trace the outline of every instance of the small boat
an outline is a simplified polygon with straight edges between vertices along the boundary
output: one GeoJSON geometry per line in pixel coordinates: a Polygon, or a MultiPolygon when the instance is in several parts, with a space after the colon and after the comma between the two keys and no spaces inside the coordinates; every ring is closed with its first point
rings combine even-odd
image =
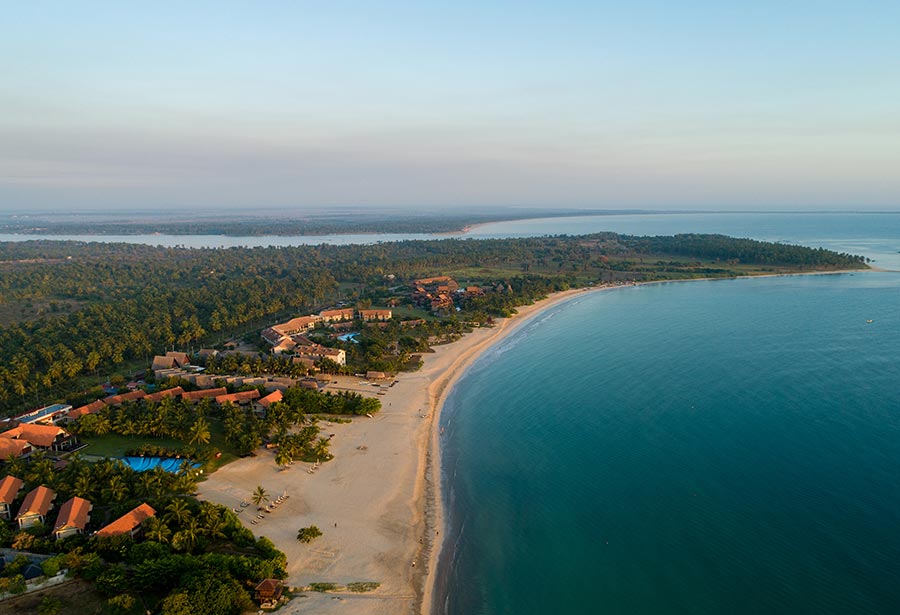
{"type": "Polygon", "coordinates": [[[871,319],[866,320],[867,324],[869,324],[873,323],[873,320],[871,319]]]}

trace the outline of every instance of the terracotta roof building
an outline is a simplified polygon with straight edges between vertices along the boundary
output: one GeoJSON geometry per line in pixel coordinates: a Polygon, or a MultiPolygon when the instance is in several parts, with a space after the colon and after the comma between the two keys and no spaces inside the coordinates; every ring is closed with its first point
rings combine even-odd
{"type": "Polygon", "coordinates": [[[354,310],[351,308],[346,308],[344,309],[324,310],[319,313],[319,317],[326,322],[336,322],[348,320],[352,320],[354,316],[354,310]]]}
{"type": "Polygon", "coordinates": [[[27,494],[16,518],[20,529],[24,529],[39,524],[43,524],[46,516],[52,505],[53,500],[57,494],[51,489],[42,485],[37,487],[27,494]]]}
{"type": "Polygon", "coordinates": [[[33,448],[27,441],[0,437],[0,460],[6,460],[10,458],[26,457],[32,452],[33,448]]]}
{"type": "Polygon", "coordinates": [[[374,309],[370,310],[359,310],[360,319],[366,322],[371,321],[386,321],[392,319],[392,310],[385,310],[374,309]]]}
{"type": "Polygon", "coordinates": [[[260,391],[254,388],[253,390],[245,391],[232,394],[226,394],[218,396],[215,399],[216,403],[221,405],[225,403],[240,404],[245,404],[253,400],[260,398],[260,391]]]}
{"type": "Polygon", "coordinates": [[[0,517],[7,520],[11,519],[11,506],[22,487],[23,483],[21,479],[9,475],[0,480],[0,517]]]}
{"type": "Polygon", "coordinates": [[[128,534],[134,537],[140,530],[141,524],[148,518],[155,516],[156,511],[152,507],[145,503],[137,507],[98,531],[96,535],[102,537],[107,537],[128,534]]]}
{"type": "Polygon", "coordinates": [[[55,524],[53,532],[57,540],[59,540],[74,534],[79,534],[83,533],[89,518],[89,514],[92,508],[92,504],[87,500],[76,496],[71,498],[62,505],[55,524]]]}
{"type": "Polygon", "coordinates": [[[147,402],[158,402],[167,397],[176,397],[181,396],[184,392],[181,386],[176,386],[176,387],[156,392],[157,393],[147,394],[143,399],[147,402]]]}
{"type": "Polygon", "coordinates": [[[0,438],[24,441],[35,447],[55,451],[68,450],[74,447],[77,443],[75,436],[58,426],[37,424],[22,424],[0,434],[0,438]]]}
{"type": "Polygon", "coordinates": [[[186,402],[192,402],[204,398],[215,398],[227,394],[227,389],[223,387],[216,388],[196,391],[186,392],[182,395],[182,400],[186,402]]]}
{"type": "Polygon", "coordinates": [[[107,406],[102,400],[98,399],[90,403],[71,410],[63,417],[63,422],[70,423],[88,414],[93,414],[107,406]]]}
{"type": "Polygon", "coordinates": [[[113,406],[121,405],[123,402],[136,401],[146,396],[145,392],[141,390],[136,390],[128,393],[110,396],[102,400],[106,405],[113,406]]]}

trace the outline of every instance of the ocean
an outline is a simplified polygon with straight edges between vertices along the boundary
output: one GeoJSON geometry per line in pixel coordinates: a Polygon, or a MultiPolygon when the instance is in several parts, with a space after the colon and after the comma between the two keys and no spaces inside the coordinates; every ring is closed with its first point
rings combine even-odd
{"type": "Polygon", "coordinates": [[[438,611],[452,615],[499,614],[743,614],[900,613],[900,273],[861,273],[658,284],[587,293],[538,315],[480,358],[450,392],[442,417],[443,482],[448,522],[439,577],[438,611]]]}

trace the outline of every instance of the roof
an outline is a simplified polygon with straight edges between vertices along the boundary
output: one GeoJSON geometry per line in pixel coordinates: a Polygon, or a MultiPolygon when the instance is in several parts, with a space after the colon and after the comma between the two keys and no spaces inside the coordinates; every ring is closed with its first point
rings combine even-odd
{"type": "Polygon", "coordinates": [[[281,390],[276,390],[271,393],[259,399],[258,402],[262,407],[267,407],[273,403],[280,402],[283,398],[283,394],[281,390]]]}
{"type": "Polygon", "coordinates": [[[323,318],[331,318],[335,317],[344,318],[352,318],[354,313],[354,308],[345,308],[343,309],[339,309],[325,310],[320,312],[319,316],[323,318]]]}
{"type": "Polygon", "coordinates": [[[176,367],[176,361],[174,357],[168,356],[155,356],[152,363],[151,368],[153,370],[170,369],[176,367]]]}
{"type": "Polygon", "coordinates": [[[146,396],[145,392],[141,390],[137,390],[128,393],[110,396],[101,400],[108,405],[117,405],[127,401],[136,401],[146,396]]]}
{"type": "Polygon", "coordinates": [[[275,579],[268,578],[261,581],[255,588],[256,591],[271,592],[276,591],[283,586],[282,581],[275,579]]]}
{"type": "Polygon", "coordinates": [[[30,514],[37,514],[45,516],[49,510],[56,495],[55,491],[45,486],[41,485],[29,492],[26,496],[19,511],[17,518],[30,514]]]}
{"type": "Polygon", "coordinates": [[[58,436],[67,436],[68,432],[61,428],[53,425],[31,424],[21,424],[16,427],[0,434],[0,438],[5,438],[21,440],[25,441],[33,445],[47,448],[51,447],[58,436]]]}
{"type": "Polygon", "coordinates": [[[181,366],[189,365],[189,358],[187,353],[174,351],[168,351],[165,356],[168,357],[174,358],[177,364],[181,366]]]}
{"type": "Polygon", "coordinates": [[[78,418],[87,414],[92,414],[97,412],[106,406],[106,404],[103,400],[99,399],[90,403],[71,410],[66,416],[70,418],[78,418]]]}
{"type": "Polygon", "coordinates": [[[23,484],[22,480],[13,476],[9,475],[0,480],[0,503],[7,504],[11,504],[21,488],[23,484]]]}
{"type": "Polygon", "coordinates": [[[306,330],[320,320],[319,316],[302,316],[290,320],[284,323],[274,325],[270,328],[278,333],[287,334],[301,330],[306,330]]]}
{"type": "Polygon", "coordinates": [[[54,526],[54,531],[58,531],[69,528],[85,529],[92,506],[88,500],[75,496],[68,500],[61,506],[57,520],[54,526]]]}
{"type": "Polygon", "coordinates": [[[176,386],[176,387],[149,394],[144,397],[144,401],[151,401],[156,402],[168,397],[176,397],[182,395],[184,392],[181,386],[176,386]]]}
{"type": "Polygon", "coordinates": [[[221,395],[216,397],[216,403],[221,404],[231,402],[236,402],[252,400],[260,398],[260,391],[254,388],[253,390],[240,392],[232,394],[221,395]]]}
{"type": "Polygon", "coordinates": [[[19,440],[7,438],[0,438],[0,460],[6,460],[11,456],[18,457],[29,451],[31,448],[31,444],[24,440],[19,440]]]}
{"type": "Polygon", "coordinates": [[[183,393],[182,398],[185,401],[193,401],[204,398],[211,397],[215,398],[216,397],[227,394],[227,390],[224,386],[223,387],[215,388],[203,390],[187,392],[183,393]]]}
{"type": "Polygon", "coordinates": [[[107,537],[128,533],[139,527],[142,522],[151,517],[155,516],[156,511],[146,503],[143,503],[137,507],[98,531],[96,536],[107,537]]]}
{"type": "Polygon", "coordinates": [[[14,417],[15,420],[21,423],[32,423],[69,411],[72,407],[66,404],[54,404],[14,417]]]}

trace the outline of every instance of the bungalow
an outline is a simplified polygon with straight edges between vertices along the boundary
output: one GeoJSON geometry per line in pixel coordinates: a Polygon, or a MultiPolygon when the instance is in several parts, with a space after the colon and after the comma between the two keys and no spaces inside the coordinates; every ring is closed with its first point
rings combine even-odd
{"type": "Polygon", "coordinates": [[[165,398],[181,396],[184,392],[181,386],[176,386],[176,387],[149,394],[143,398],[145,402],[158,402],[165,398]]]}
{"type": "Polygon", "coordinates": [[[328,359],[340,365],[346,365],[346,354],[345,350],[338,348],[332,348],[317,344],[312,344],[308,345],[297,345],[294,352],[299,356],[303,356],[308,357],[314,360],[328,359]]]}
{"type": "Polygon", "coordinates": [[[102,400],[107,406],[118,406],[125,402],[136,401],[146,396],[145,392],[141,390],[136,390],[128,393],[110,396],[102,400]]]}
{"type": "Polygon", "coordinates": [[[227,389],[223,387],[216,388],[196,391],[186,392],[182,395],[182,400],[186,402],[193,402],[205,398],[215,398],[227,394],[227,389]]]}
{"type": "Polygon", "coordinates": [[[88,500],[75,496],[66,501],[61,507],[53,531],[56,540],[60,540],[71,535],[84,533],[85,527],[89,518],[89,514],[92,509],[92,504],[88,500]]]}
{"type": "Polygon", "coordinates": [[[227,403],[230,403],[240,405],[244,405],[253,400],[260,398],[260,392],[256,389],[252,389],[252,390],[229,394],[220,395],[215,398],[216,403],[220,405],[227,403]]]}
{"type": "Polygon", "coordinates": [[[0,480],[0,517],[7,520],[11,519],[11,506],[20,491],[23,484],[22,480],[13,476],[9,475],[0,480]]]}
{"type": "Polygon", "coordinates": [[[392,310],[386,309],[388,310],[371,309],[373,310],[359,310],[360,319],[365,322],[376,321],[386,321],[392,319],[392,310]]]}
{"type": "Polygon", "coordinates": [[[55,451],[69,450],[77,444],[77,438],[58,426],[35,424],[22,424],[0,434],[0,439],[6,439],[24,441],[34,447],[55,451]]]}
{"type": "Polygon", "coordinates": [[[264,416],[270,405],[279,402],[283,400],[283,394],[280,389],[276,389],[275,391],[253,402],[253,411],[264,416]]]}
{"type": "Polygon", "coordinates": [[[301,364],[308,369],[313,369],[315,366],[315,359],[309,357],[303,356],[294,356],[292,359],[292,364],[301,364]]]}
{"type": "Polygon", "coordinates": [[[354,310],[351,308],[347,308],[343,309],[325,310],[319,313],[319,316],[322,321],[330,323],[333,322],[338,322],[352,320],[354,316],[354,310]]]}
{"type": "Polygon", "coordinates": [[[95,535],[101,537],[108,537],[127,534],[134,538],[140,531],[141,525],[148,518],[155,516],[156,511],[146,503],[142,504],[106,526],[100,529],[95,535]]]}
{"type": "Polygon", "coordinates": [[[46,516],[55,498],[56,494],[53,490],[41,485],[29,492],[26,496],[16,518],[20,529],[24,529],[39,524],[43,524],[46,516]]]}
{"type": "Polygon", "coordinates": [[[201,348],[197,353],[198,357],[205,358],[215,357],[219,354],[217,349],[213,349],[201,348]]]}
{"type": "Polygon", "coordinates": [[[281,597],[283,590],[283,582],[279,580],[269,578],[261,581],[255,588],[255,597],[260,604],[270,604],[278,601],[281,597]]]}
{"type": "Polygon", "coordinates": [[[10,458],[20,458],[27,457],[32,452],[33,448],[27,441],[7,438],[0,438],[0,460],[4,461],[10,458]]]}

